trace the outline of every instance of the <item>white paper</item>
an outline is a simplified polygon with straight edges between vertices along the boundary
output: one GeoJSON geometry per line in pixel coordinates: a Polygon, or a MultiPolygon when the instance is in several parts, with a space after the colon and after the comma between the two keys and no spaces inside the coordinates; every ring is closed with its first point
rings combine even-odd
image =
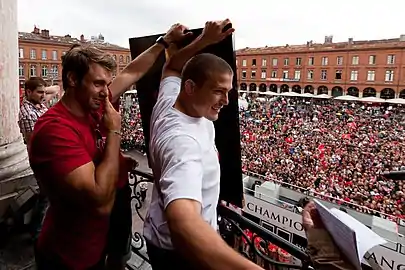
{"type": "Polygon", "coordinates": [[[354,267],[359,270],[361,270],[361,262],[358,258],[358,254],[355,231],[351,228],[338,219],[332,212],[318,201],[314,200],[316,208],[325,227],[330,234],[334,241],[337,246],[340,250],[346,257],[352,265],[354,267]]]}
{"type": "Polygon", "coordinates": [[[354,231],[355,231],[356,237],[358,256],[360,263],[366,252],[375,246],[387,243],[387,241],[374,232],[366,226],[351,216],[346,213],[335,208],[330,210],[340,221],[344,223],[348,226],[354,231]]]}

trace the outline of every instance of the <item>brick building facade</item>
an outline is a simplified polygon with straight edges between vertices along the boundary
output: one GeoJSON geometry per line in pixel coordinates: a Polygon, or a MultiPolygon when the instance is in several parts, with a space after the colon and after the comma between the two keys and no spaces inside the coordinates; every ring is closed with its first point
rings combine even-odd
{"type": "Polygon", "coordinates": [[[91,44],[113,55],[117,62],[119,72],[131,61],[130,50],[104,41],[104,37],[100,35],[87,40],[82,34],[80,38],[74,38],[69,35],[59,36],[50,35],[49,30],[41,29],[35,27],[32,33],[19,32],[19,68],[20,88],[23,88],[25,80],[33,76],[38,76],[44,78],[50,84],[57,84],[62,86],[61,78],[62,74],[61,58],[73,44],[91,44]]]}
{"type": "Polygon", "coordinates": [[[405,98],[405,34],[399,38],[395,39],[364,41],[355,41],[350,38],[347,42],[333,43],[332,36],[326,36],[324,44],[316,44],[308,41],[306,45],[288,45],[276,47],[252,48],[241,49],[236,52],[237,60],[237,74],[239,90],[306,93],[321,94],[328,94],[334,96],[349,95],[361,97],[368,97],[372,96],[384,98],[395,98],[400,97],[405,98]]]}

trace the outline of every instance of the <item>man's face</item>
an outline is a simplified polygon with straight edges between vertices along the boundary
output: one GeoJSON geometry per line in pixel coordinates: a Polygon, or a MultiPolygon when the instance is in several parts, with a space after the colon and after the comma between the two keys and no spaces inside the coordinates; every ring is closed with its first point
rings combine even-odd
{"type": "Polygon", "coordinates": [[[90,65],[89,70],[82,80],[80,87],[76,89],[76,95],[79,100],[80,104],[85,108],[89,110],[94,111],[98,110],[103,105],[108,94],[108,86],[111,82],[113,77],[111,71],[109,71],[100,65],[94,63],[90,65]]]}
{"type": "Polygon", "coordinates": [[[193,97],[193,109],[199,117],[204,117],[211,121],[215,121],[218,119],[218,115],[223,106],[228,105],[228,92],[232,89],[232,85],[233,75],[229,73],[224,73],[220,74],[212,74],[202,87],[195,86],[193,97]]]}
{"type": "Polygon", "coordinates": [[[43,86],[39,86],[34,90],[27,90],[27,99],[33,103],[36,104],[44,103],[43,102],[45,98],[45,87],[43,86]]]}

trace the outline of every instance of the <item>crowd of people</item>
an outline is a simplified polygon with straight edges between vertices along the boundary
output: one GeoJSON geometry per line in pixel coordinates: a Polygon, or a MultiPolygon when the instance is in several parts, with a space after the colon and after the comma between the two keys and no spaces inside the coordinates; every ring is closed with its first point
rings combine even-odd
{"type": "MultiPolygon", "coordinates": [[[[359,211],[379,216],[386,214],[405,219],[405,202],[405,183],[384,178],[380,175],[385,172],[405,169],[405,107],[397,105],[352,102],[329,99],[315,99],[299,97],[281,97],[265,98],[254,96],[243,96],[246,106],[240,106],[240,125],[243,169],[245,173],[261,175],[263,179],[269,179],[285,183],[289,187],[311,195],[320,196],[328,200],[354,208],[359,211]]],[[[134,94],[131,98],[132,106],[124,105],[124,130],[123,145],[124,149],[145,149],[137,99],[134,94]]],[[[122,102],[129,101],[125,97],[122,102]]]]}
{"type": "Polygon", "coordinates": [[[121,98],[120,102],[120,106],[122,115],[122,131],[121,148],[125,151],[135,149],[141,152],[145,152],[145,146],[144,142],[143,131],[140,113],[139,104],[137,100],[136,92],[132,94],[128,94],[121,98]]]}
{"type": "Polygon", "coordinates": [[[405,133],[404,129],[405,119],[405,108],[401,106],[347,102],[330,99],[316,99],[288,97],[277,97],[270,100],[261,98],[246,97],[248,106],[240,111],[241,136],[243,167],[245,171],[256,173],[270,179],[287,183],[291,188],[319,196],[337,203],[349,205],[362,212],[378,215],[382,213],[404,218],[405,185],[399,181],[389,180],[380,175],[385,172],[400,170],[405,164],[405,133]]]}

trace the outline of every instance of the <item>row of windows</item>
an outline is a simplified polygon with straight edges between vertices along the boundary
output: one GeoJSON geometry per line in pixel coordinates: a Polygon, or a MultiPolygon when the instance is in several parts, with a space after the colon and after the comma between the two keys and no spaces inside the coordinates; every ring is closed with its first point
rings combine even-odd
{"type": "MultiPolygon", "coordinates": [[[[290,78],[289,71],[287,70],[283,70],[280,78],[286,79],[299,80],[301,79],[301,70],[295,70],[293,78],[290,78]]],[[[376,71],[372,70],[368,70],[366,76],[366,81],[376,81],[376,71]]],[[[390,82],[394,81],[394,70],[386,70],[385,75],[385,81],[390,82]]],[[[359,70],[352,70],[350,73],[350,81],[357,81],[359,77],[359,70]]],[[[328,70],[320,70],[320,75],[319,80],[328,80],[328,70]]],[[[336,70],[334,76],[334,80],[342,80],[343,76],[343,70],[336,70]]],[[[314,70],[307,70],[307,80],[315,80],[314,74],[314,70]]],[[[278,78],[278,70],[274,70],[270,72],[271,78],[278,78]]],[[[267,79],[267,71],[262,69],[261,74],[261,79],[267,79]]],[[[256,71],[252,69],[250,79],[256,79],[256,71]]],[[[247,73],[244,69],[242,72],[242,79],[247,79],[247,73]]]]}
{"type": "MultiPolygon", "coordinates": [[[[377,60],[377,56],[375,55],[369,55],[368,60],[368,64],[371,65],[375,65],[377,60]]],[[[387,55],[387,64],[395,64],[395,55],[393,54],[389,54],[391,55],[387,55]]],[[[358,56],[352,56],[351,63],[351,65],[359,65],[360,61],[360,57],[358,56]]],[[[329,64],[329,57],[325,56],[321,58],[321,65],[326,66],[329,64]]],[[[337,56],[336,59],[336,65],[343,65],[344,60],[343,56],[337,56]]],[[[309,57],[308,60],[308,65],[310,66],[315,65],[315,57],[309,57]]],[[[302,58],[298,57],[296,58],[295,59],[295,65],[297,66],[301,66],[302,64],[302,58]]],[[[290,63],[290,58],[286,57],[283,60],[283,65],[287,67],[290,63]]],[[[278,61],[280,60],[277,58],[272,58],[272,66],[278,66],[278,61]]],[[[266,68],[267,64],[267,60],[266,58],[262,58],[261,66],[266,68]]],[[[251,66],[257,66],[257,60],[255,59],[251,59],[251,66]]],[[[242,62],[242,66],[245,67],[247,66],[247,60],[243,58],[242,62]]]]}
{"type": "MultiPolygon", "coordinates": [[[[54,50],[51,53],[51,58],[48,59],[51,60],[55,60],[55,61],[59,60],[58,55],[58,51],[54,50]]],[[[42,51],[41,49],[41,59],[43,60],[47,60],[48,58],[48,54],[47,50],[43,49],[42,51]]],[[[30,59],[37,59],[37,53],[36,49],[31,49],[30,52],[30,59]]],[[[24,59],[25,57],[24,50],[23,48],[19,48],[19,57],[20,59],[24,59]]]]}
{"type": "MultiPolygon", "coordinates": [[[[58,51],[54,50],[52,50],[51,54],[51,58],[48,59],[48,52],[46,49],[42,49],[41,52],[41,59],[44,60],[55,60],[55,61],[59,60],[58,53],[58,51]]],[[[37,50],[35,49],[31,49],[29,59],[35,60],[36,58],[37,60],[37,50]]],[[[23,48],[19,48],[19,57],[20,59],[24,59],[25,57],[23,48]]],[[[119,62],[120,64],[124,63],[124,57],[125,56],[121,55],[119,57],[119,62]]],[[[126,59],[125,63],[129,63],[130,61],[130,56],[126,56],[125,61],[126,59]]],[[[115,55],[113,55],[114,60],[117,61],[117,56],[115,55]]],[[[61,53],[63,54],[63,55],[67,53],[65,52],[61,53]]]]}
{"type": "MultiPolygon", "coordinates": [[[[29,66],[29,76],[32,77],[38,76],[37,74],[39,74],[43,77],[51,79],[55,79],[58,78],[59,74],[59,69],[57,65],[48,66],[46,65],[39,66],[40,70],[39,73],[37,73],[38,67],[38,65],[33,64],[29,66]]],[[[19,66],[19,76],[21,77],[25,77],[25,65],[21,64],[19,66]]],[[[120,72],[125,68],[122,67],[117,70],[120,72]]],[[[116,74],[117,73],[112,74],[115,76],[116,74]]]]}
{"type": "MultiPolygon", "coordinates": [[[[40,67],[40,73],[41,77],[50,78],[50,79],[54,79],[58,78],[59,74],[59,69],[57,65],[53,65],[49,67],[46,65],[44,65],[40,67]]],[[[34,77],[38,76],[37,74],[38,66],[36,65],[30,65],[29,68],[29,73],[30,77],[34,77]]],[[[21,77],[25,77],[25,66],[21,64],[19,66],[19,76],[21,77]]]]}

